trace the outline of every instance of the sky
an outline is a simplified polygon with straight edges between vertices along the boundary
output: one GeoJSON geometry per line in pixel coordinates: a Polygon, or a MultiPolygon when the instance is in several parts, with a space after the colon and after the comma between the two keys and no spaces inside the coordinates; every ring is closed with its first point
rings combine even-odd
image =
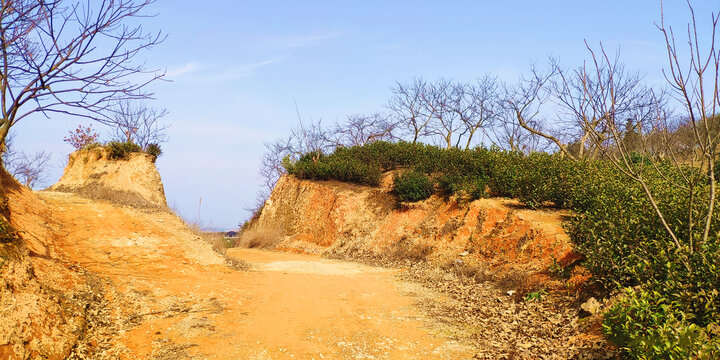
{"type": "MultiPolygon", "coordinates": [[[[509,83],[528,71],[531,63],[543,63],[548,56],[557,57],[564,66],[576,67],[589,57],[583,41],[617,51],[628,69],[642,72],[649,84],[664,85],[661,71],[667,62],[663,37],[654,24],[660,20],[660,2],[656,0],[554,1],[256,1],[215,0],[206,2],[178,0],[158,0],[147,9],[156,17],[143,19],[144,29],[168,34],[164,42],[137,57],[150,68],[166,71],[165,81],[150,84],[154,97],[147,106],[168,109],[169,141],[162,145],[164,154],[157,161],[169,205],[186,219],[214,229],[234,229],[248,217],[261,183],[257,172],[265,143],[285,136],[297,122],[296,104],[303,121],[339,122],[351,114],[383,111],[395,82],[407,82],[417,77],[471,81],[488,72],[509,83]]],[[[13,128],[16,150],[30,152],[45,150],[53,153],[44,187],[59,180],[72,147],[62,140],[77,124],[90,125],[90,121],[64,116],[26,118],[13,128]]],[[[682,33],[690,17],[684,0],[664,0],[666,22],[682,33]]],[[[720,11],[720,0],[693,1],[702,37],[709,34],[710,13],[720,11]]],[[[110,131],[97,123],[92,127],[107,139],[110,131]]]]}

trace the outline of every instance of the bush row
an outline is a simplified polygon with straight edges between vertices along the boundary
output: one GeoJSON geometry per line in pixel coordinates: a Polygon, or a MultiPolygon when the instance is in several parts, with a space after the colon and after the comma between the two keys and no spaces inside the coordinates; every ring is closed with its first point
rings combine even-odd
{"type": "Polygon", "coordinates": [[[149,144],[144,148],[130,141],[110,141],[105,144],[93,143],[87,145],[82,149],[90,149],[100,147],[104,147],[108,152],[109,159],[115,160],[126,159],[129,154],[135,152],[139,152],[148,154],[152,156],[155,161],[162,153],[160,146],[156,144],[149,144]]]}
{"type": "MultiPolygon", "coordinates": [[[[446,194],[462,194],[473,199],[489,195],[513,197],[530,207],[549,205],[573,210],[574,214],[564,225],[578,251],[585,255],[584,265],[592,272],[596,281],[608,290],[640,285],[644,292],[629,297],[612,308],[606,326],[608,335],[632,355],[648,346],[673,347],[681,353],[689,351],[698,356],[708,349],[687,345],[706,336],[717,344],[720,314],[720,296],[717,289],[720,282],[720,251],[717,240],[720,229],[720,206],[716,211],[710,228],[711,240],[700,244],[702,202],[697,202],[691,209],[689,199],[705,199],[709,189],[703,174],[693,169],[683,169],[682,173],[668,164],[653,165],[641,156],[632,157],[633,165],[642,175],[659,208],[681,243],[679,248],[668,234],[647,197],[645,189],[622,173],[610,163],[602,160],[575,162],[556,154],[536,153],[527,155],[495,149],[447,150],[423,144],[376,142],[360,147],[341,148],[329,155],[315,153],[306,155],[295,162],[285,161],[286,170],[291,174],[308,179],[331,179],[368,185],[378,185],[383,171],[402,169],[404,174],[396,178],[396,190],[403,201],[412,201],[427,197],[427,183],[431,178],[437,189],[446,194]],[[678,185],[682,176],[696,177],[698,185],[693,191],[678,185]],[[636,303],[647,300],[652,293],[652,301],[641,311],[636,311],[636,303]],[[672,323],[678,330],[673,332],[666,329],[672,323]],[[658,318],[650,322],[647,314],[652,314],[658,318]],[[645,331],[635,331],[634,324],[640,326],[645,331]],[[688,222],[690,211],[696,221],[688,222]]],[[[659,350],[662,357],[674,357],[673,352],[659,350]]]]}

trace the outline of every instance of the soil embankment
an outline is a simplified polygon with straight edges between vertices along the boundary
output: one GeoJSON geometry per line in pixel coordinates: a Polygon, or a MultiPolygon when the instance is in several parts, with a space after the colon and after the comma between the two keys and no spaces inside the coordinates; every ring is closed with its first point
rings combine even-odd
{"type": "MultiPolygon", "coordinates": [[[[22,240],[2,248],[0,299],[0,358],[216,359],[426,359],[571,357],[584,352],[573,309],[556,307],[556,303],[518,301],[490,283],[469,283],[466,278],[448,278],[447,272],[436,272],[444,280],[427,285],[399,280],[404,271],[325,259],[315,255],[236,249],[229,250],[227,257],[250,264],[249,270],[239,270],[216,252],[164,206],[164,197],[152,197],[163,189],[159,177],[145,184],[136,182],[122,164],[89,155],[86,162],[78,153],[55,191],[34,192],[5,180],[11,221],[22,240]],[[456,315],[471,321],[458,327],[456,315]],[[144,202],[125,201],[142,198],[144,202]]],[[[254,228],[280,234],[278,248],[298,252],[314,252],[339,257],[379,259],[385,255],[438,265],[450,263],[459,267],[489,260],[489,272],[519,270],[538,275],[553,258],[570,259],[573,255],[559,225],[562,214],[551,212],[531,212],[516,208],[512,201],[492,199],[465,204],[433,198],[418,205],[397,207],[387,191],[344,184],[300,181],[286,176],[277,187],[254,228]]],[[[148,158],[129,158],[136,169],[152,166],[148,158]]],[[[589,359],[599,352],[597,347],[590,349],[589,359]]],[[[438,266],[413,271],[436,271],[438,266]]]]}
{"type": "MultiPolygon", "coordinates": [[[[373,358],[380,359],[445,359],[466,358],[472,355],[469,350],[446,336],[443,325],[423,316],[415,306],[415,299],[404,293],[394,271],[310,256],[247,250],[230,250],[230,257],[251,263],[250,270],[237,270],[188,228],[177,216],[158,206],[130,206],[116,198],[101,200],[79,195],[96,196],[79,190],[86,182],[78,175],[85,167],[74,163],[85,161],[76,154],[63,180],[64,187],[55,186],[75,193],[55,191],[32,192],[9,179],[5,181],[12,223],[22,238],[11,247],[17,252],[4,251],[0,269],[2,285],[0,289],[0,358],[197,359],[305,359],[318,358],[341,359],[373,358]]],[[[109,186],[118,183],[128,172],[98,158],[98,163],[87,169],[94,177],[95,187],[125,191],[138,189],[109,186]]]]}
{"type": "Polygon", "coordinates": [[[572,266],[580,260],[561,224],[568,213],[549,209],[533,210],[521,207],[516,200],[497,198],[480,199],[470,202],[433,195],[429,199],[412,204],[398,203],[392,192],[392,175],[386,174],[383,185],[376,188],[331,181],[309,181],[287,176],[281,178],[259,214],[242,235],[241,243],[300,253],[313,253],[328,257],[388,266],[401,265],[410,269],[403,277],[434,291],[435,295],[419,301],[429,314],[454,326],[453,336],[473,345],[477,358],[571,358],[592,359],[613,357],[614,353],[599,335],[599,317],[580,318],[578,306],[585,300],[575,290],[590,277],[581,268],[572,266]]]}
{"type": "Polygon", "coordinates": [[[506,271],[515,270],[540,276],[552,265],[567,265],[579,259],[562,227],[564,212],[548,210],[535,211],[522,208],[515,200],[494,198],[465,202],[454,199],[445,199],[435,195],[427,200],[411,204],[398,204],[396,198],[390,193],[392,179],[388,174],[383,187],[375,188],[331,181],[316,181],[300,180],[292,176],[284,176],[280,179],[257,219],[251,225],[247,233],[277,237],[277,248],[312,253],[323,253],[334,257],[363,258],[403,257],[443,264],[460,259],[464,262],[481,262],[492,270],[506,271]]]}
{"type": "Polygon", "coordinates": [[[10,236],[0,243],[0,320],[0,359],[17,358],[21,359],[34,358],[66,359],[92,326],[89,319],[98,309],[99,295],[94,287],[96,279],[85,271],[65,261],[55,245],[62,233],[60,224],[54,220],[52,208],[36,197],[34,193],[18,183],[3,171],[1,175],[6,198],[10,224],[18,231],[18,238],[10,236]]]}
{"type": "Polygon", "coordinates": [[[139,207],[156,207],[163,208],[167,207],[163,184],[159,173],[154,163],[154,158],[150,155],[137,152],[127,154],[127,158],[114,160],[109,158],[109,152],[101,147],[77,151],[69,156],[68,163],[62,176],[58,182],[47,190],[76,193],[86,197],[108,200],[118,203],[139,207]]]}
{"type": "Polygon", "coordinates": [[[464,350],[440,336],[432,336],[412,306],[412,299],[399,293],[392,272],[359,265],[323,260],[316,257],[297,258],[289,254],[248,251],[232,251],[232,256],[256,264],[252,271],[238,271],[225,264],[223,259],[191,233],[179,219],[170,213],[126,207],[56,192],[41,192],[40,196],[57,211],[56,215],[67,235],[55,244],[68,260],[103,278],[107,303],[106,326],[109,330],[102,355],[130,358],[193,358],[252,359],[315,358],[354,359],[360,357],[394,359],[428,358],[445,359],[462,358],[464,350]]]}

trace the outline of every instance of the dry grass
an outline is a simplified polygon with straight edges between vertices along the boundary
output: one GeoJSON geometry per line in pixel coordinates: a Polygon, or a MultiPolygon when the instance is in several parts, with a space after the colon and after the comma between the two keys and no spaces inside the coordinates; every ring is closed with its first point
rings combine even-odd
{"type": "Polygon", "coordinates": [[[472,283],[476,283],[476,284],[493,281],[493,272],[489,270],[485,264],[481,263],[469,263],[459,259],[448,262],[438,267],[444,272],[451,273],[460,278],[469,280],[472,283]]]}
{"type": "Polygon", "coordinates": [[[392,244],[385,255],[390,257],[387,260],[400,263],[404,263],[407,265],[411,265],[415,263],[426,261],[428,256],[434,249],[432,245],[426,244],[410,240],[405,236],[398,241],[392,244]]]}
{"type": "Polygon", "coordinates": [[[215,232],[211,232],[203,231],[202,229],[205,225],[196,221],[190,221],[184,220],[185,223],[189,230],[201,239],[211,245],[213,250],[218,253],[224,256],[226,254],[229,243],[225,238],[223,233],[215,232]]]}
{"type": "Polygon", "coordinates": [[[342,239],[326,250],[322,252],[323,257],[337,259],[341,259],[351,261],[355,261],[375,266],[392,267],[409,267],[426,262],[428,257],[434,250],[434,246],[421,240],[411,239],[407,237],[403,237],[397,241],[391,243],[380,251],[371,250],[366,247],[363,238],[348,238],[342,239]]]}
{"type": "Polygon", "coordinates": [[[496,287],[504,291],[514,290],[518,291],[521,290],[527,290],[529,277],[527,273],[515,270],[510,270],[500,276],[496,283],[496,287]]]}
{"type": "Polygon", "coordinates": [[[225,255],[227,251],[227,246],[228,242],[221,233],[205,233],[200,236],[203,240],[211,245],[214,251],[222,255],[225,255]]]}
{"type": "Polygon", "coordinates": [[[280,231],[273,229],[259,229],[255,227],[253,228],[247,229],[240,234],[234,244],[237,247],[252,248],[269,249],[273,249],[283,240],[283,236],[280,231]]]}
{"type": "Polygon", "coordinates": [[[237,240],[236,238],[235,243],[228,243],[229,240],[225,238],[223,233],[213,232],[206,232],[202,230],[203,225],[197,222],[191,222],[185,221],[186,224],[191,231],[201,239],[211,245],[212,249],[216,252],[220,254],[225,258],[226,264],[234,269],[242,271],[246,271],[250,269],[250,266],[247,262],[240,260],[228,258],[226,255],[228,248],[236,246],[237,240]]]}

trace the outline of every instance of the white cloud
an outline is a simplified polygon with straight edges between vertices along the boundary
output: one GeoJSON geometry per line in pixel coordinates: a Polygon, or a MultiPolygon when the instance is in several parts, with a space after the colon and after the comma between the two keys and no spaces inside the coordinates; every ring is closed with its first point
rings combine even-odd
{"type": "Polygon", "coordinates": [[[202,69],[203,67],[202,65],[196,62],[189,62],[182,65],[169,67],[166,73],[166,77],[171,79],[177,77],[192,73],[202,69]]]}
{"type": "Polygon", "coordinates": [[[278,42],[280,46],[288,48],[293,48],[304,47],[313,45],[329,40],[340,37],[342,34],[338,31],[334,30],[320,33],[301,35],[292,36],[281,38],[278,42]]]}
{"type": "Polygon", "coordinates": [[[242,78],[249,76],[255,73],[256,70],[260,68],[277,62],[281,60],[280,58],[273,58],[267,60],[253,63],[241,64],[234,65],[230,66],[225,69],[214,74],[210,77],[216,77],[220,80],[230,80],[242,78]]]}
{"type": "Polygon", "coordinates": [[[180,66],[171,67],[166,73],[166,77],[171,80],[184,76],[191,76],[193,81],[212,82],[220,82],[239,79],[253,75],[258,69],[282,60],[281,58],[272,58],[267,60],[252,63],[212,65],[202,65],[194,62],[190,62],[180,66]]]}

